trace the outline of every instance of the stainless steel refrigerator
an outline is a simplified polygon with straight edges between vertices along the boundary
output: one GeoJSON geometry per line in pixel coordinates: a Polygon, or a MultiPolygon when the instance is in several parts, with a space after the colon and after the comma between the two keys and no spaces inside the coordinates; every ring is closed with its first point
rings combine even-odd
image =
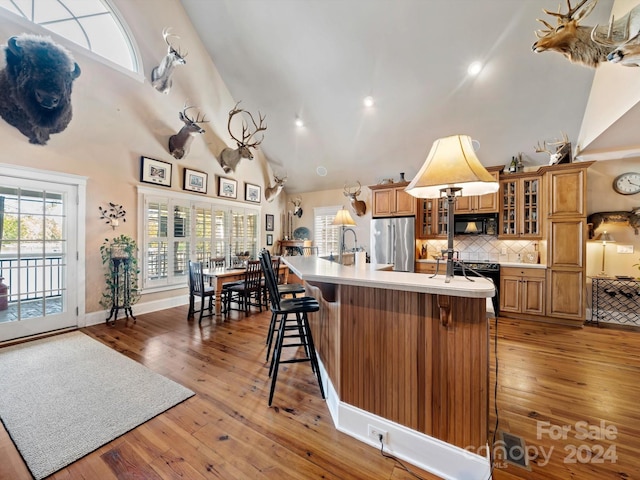
{"type": "Polygon", "coordinates": [[[397,271],[413,272],[415,259],[415,217],[393,217],[372,219],[371,228],[371,262],[379,264],[393,264],[393,269],[397,271]]]}

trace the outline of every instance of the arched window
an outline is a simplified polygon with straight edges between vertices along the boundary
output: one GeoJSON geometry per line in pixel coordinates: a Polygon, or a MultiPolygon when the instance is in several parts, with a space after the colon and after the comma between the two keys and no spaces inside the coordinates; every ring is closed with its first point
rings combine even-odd
{"type": "Polygon", "coordinates": [[[128,29],[113,6],[108,0],[0,0],[0,7],[20,16],[31,22],[39,25],[133,72],[139,72],[140,65],[137,58],[134,44],[128,29]]]}

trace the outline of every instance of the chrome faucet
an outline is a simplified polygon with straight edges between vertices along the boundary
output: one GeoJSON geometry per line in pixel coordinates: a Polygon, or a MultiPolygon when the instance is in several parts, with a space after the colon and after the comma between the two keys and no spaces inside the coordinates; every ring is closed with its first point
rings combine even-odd
{"type": "Polygon", "coordinates": [[[343,265],[343,252],[346,251],[345,246],[345,233],[348,231],[352,232],[354,237],[354,251],[357,250],[357,236],[354,229],[350,228],[343,228],[342,234],[341,237],[341,241],[339,257],[339,263],[343,265]]]}

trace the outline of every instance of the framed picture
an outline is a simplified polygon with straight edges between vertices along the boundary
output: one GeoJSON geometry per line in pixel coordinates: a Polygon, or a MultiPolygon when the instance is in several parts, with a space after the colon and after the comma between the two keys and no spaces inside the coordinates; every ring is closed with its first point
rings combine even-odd
{"type": "Polygon", "coordinates": [[[222,197],[231,198],[237,198],[237,181],[235,180],[222,177],[218,177],[219,182],[218,183],[218,196],[222,197]]]}
{"type": "Polygon", "coordinates": [[[203,172],[197,171],[188,168],[184,168],[184,180],[183,189],[185,190],[197,192],[207,194],[207,188],[208,174],[203,172]]]}
{"type": "Polygon", "coordinates": [[[266,214],[265,230],[268,231],[274,231],[274,215],[270,214],[266,214]]]}
{"type": "Polygon", "coordinates": [[[260,203],[261,199],[261,188],[260,186],[248,183],[245,183],[245,200],[256,203],[260,203]]]}
{"type": "Polygon", "coordinates": [[[273,235],[271,234],[267,234],[266,237],[267,246],[272,246],[273,244],[273,235]]]}
{"type": "Polygon", "coordinates": [[[142,156],[141,161],[140,181],[142,182],[171,187],[172,169],[172,164],[167,162],[157,160],[142,156]]]}

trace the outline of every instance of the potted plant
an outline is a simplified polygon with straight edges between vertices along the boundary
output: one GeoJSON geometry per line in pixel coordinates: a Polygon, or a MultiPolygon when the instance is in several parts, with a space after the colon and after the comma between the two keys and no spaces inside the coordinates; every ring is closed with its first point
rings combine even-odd
{"type": "Polygon", "coordinates": [[[138,250],[136,240],[126,235],[121,235],[112,239],[105,239],[100,248],[102,263],[106,267],[105,276],[105,289],[99,304],[107,309],[111,309],[115,306],[129,308],[139,300],[140,296],[138,278],[140,271],[137,258],[138,250]],[[121,288],[116,293],[116,283],[129,289],[121,288]]]}

